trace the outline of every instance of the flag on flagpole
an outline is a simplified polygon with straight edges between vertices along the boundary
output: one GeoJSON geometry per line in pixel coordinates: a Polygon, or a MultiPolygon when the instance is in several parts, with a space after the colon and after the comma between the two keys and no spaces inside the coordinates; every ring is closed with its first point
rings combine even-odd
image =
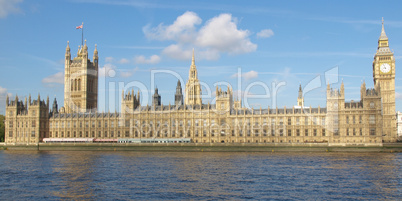
{"type": "Polygon", "coordinates": [[[82,29],[83,28],[83,24],[81,25],[76,27],[76,29],[82,29]]]}

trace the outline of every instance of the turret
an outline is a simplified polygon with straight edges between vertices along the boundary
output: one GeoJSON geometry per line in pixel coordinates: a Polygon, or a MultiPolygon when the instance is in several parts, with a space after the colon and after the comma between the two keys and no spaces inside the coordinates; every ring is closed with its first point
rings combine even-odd
{"type": "Polygon", "coordinates": [[[180,80],[178,80],[176,88],[175,99],[175,104],[176,106],[183,105],[183,97],[181,84],[180,80]]]}
{"type": "Polygon", "coordinates": [[[47,96],[46,105],[47,107],[51,106],[49,104],[49,96],[47,96]]]}
{"type": "Polygon", "coordinates": [[[304,100],[302,88],[300,83],[299,88],[297,101],[297,105],[301,107],[304,107],[304,100]]]}
{"type": "Polygon", "coordinates": [[[53,107],[52,108],[52,112],[53,114],[57,114],[58,112],[58,106],[56,98],[54,98],[53,107]]]}
{"type": "Polygon", "coordinates": [[[158,93],[158,88],[155,88],[155,92],[153,96],[153,101],[152,105],[155,107],[156,106],[160,106],[161,104],[161,97],[158,93]]]}
{"type": "Polygon", "coordinates": [[[96,66],[98,63],[98,53],[97,46],[95,43],[94,55],[93,56],[93,60],[96,66]]]}
{"type": "Polygon", "coordinates": [[[343,98],[344,96],[344,83],[342,78],[342,81],[340,89],[340,94],[343,98]]]}

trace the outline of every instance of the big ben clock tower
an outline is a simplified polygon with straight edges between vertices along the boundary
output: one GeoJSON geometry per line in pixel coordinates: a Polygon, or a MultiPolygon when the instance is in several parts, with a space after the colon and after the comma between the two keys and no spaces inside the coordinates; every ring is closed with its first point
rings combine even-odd
{"type": "Polygon", "coordinates": [[[381,97],[382,101],[383,123],[383,128],[382,133],[384,142],[392,142],[396,141],[396,134],[395,99],[395,60],[393,52],[389,49],[389,42],[384,29],[384,20],[382,20],[382,29],[380,37],[378,41],[378,48],[376,53],[374,57],[373,66],[373,78],[376,89],[380,88],[381,97]]]}

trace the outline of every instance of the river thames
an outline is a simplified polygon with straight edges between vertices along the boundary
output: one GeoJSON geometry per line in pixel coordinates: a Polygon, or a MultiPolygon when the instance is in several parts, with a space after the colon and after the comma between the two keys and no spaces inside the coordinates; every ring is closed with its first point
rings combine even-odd
{"type": "Polygon", "coordinates": [[[66,151],[62,152],[54,151],[0,151],[0,195],[1,200],[139,200],[171,200],[175,199],[186,200],[214,200],[218,199],[241,200],[247,199],[266,200],[384,200],[399,200],[402,196],[402,153],[241,153],[165,152],[90,152],[66,151]]]}

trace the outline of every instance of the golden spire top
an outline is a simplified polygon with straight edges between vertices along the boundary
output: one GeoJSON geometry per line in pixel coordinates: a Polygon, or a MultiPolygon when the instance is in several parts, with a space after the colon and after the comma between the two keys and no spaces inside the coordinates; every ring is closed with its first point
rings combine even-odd
{"type": "Polygon", "coordinates": [[[194,53],[194,49],[193,47],[192,56],[192,62],[191,66],[195,66],[195,60],[194,53]]]}
{"type": "Polygon", "coordinates": [[[381,34],[379,39],[381,40],[385,40],[388,39],[385,32],[384,25],[384,20],[382,17],[382,27],[381,34]]]}

